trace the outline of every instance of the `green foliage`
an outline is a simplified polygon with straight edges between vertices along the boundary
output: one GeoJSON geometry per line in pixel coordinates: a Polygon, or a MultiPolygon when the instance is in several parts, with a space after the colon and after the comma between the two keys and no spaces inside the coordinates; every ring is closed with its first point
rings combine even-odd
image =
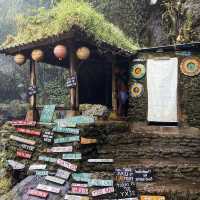
{"type": "Polygon", "coordinates": [[[105,41],[108,43],[130,51],[135,51],[137,48],[133,41],[127,38],[122,31],[111,23],[105,20],[104,16],[98,13],[87,3],[83,0],[61,0],[61,2],[57,3],[56,6],[51,9],[40,8],[37,12],[39,14],[26,17],[18,16],[18,31],[16,37],[13,38],[13,40],[6,41],[2,47],[7,47],[29,42],[56,34],[60,33],[64,31],[69,31],[74,24],[84,29],[88,35],[94,36],[96,41],[105,41]]]}

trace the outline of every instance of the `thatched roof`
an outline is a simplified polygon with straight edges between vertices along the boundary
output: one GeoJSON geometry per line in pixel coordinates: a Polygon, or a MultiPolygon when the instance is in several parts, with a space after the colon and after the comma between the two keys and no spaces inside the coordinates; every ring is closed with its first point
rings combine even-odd
{"type": "Polygon", "coordinates": [[[40,9],[39,14],[23,18],[21,16],[17,35],[12,37],[10,35],[0,48],[5,49],[3,50],[19,46],[23,46],[46,38],[55,37],[67,32],[71,30],[75,26],[80,27],[81,30],[84,30],[88,37],[92,37],[97,45],[102,42],[115,47],[129,52],[133,52],[137,50],[137,46],[131,39],[127,38],[123,32],[119,28],[115,26],[104,18],[104,16],[96,12],[96,10],[83,0],[63,0],[54,7],[50,9],[40,9]]]}

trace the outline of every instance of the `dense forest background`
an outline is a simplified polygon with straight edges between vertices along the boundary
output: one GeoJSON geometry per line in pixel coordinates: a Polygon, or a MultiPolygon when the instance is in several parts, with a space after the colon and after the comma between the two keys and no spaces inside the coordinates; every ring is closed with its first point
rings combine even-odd
{"type": "MultiPolygon", "coordinates": [[[[175,43],[197,41],[200,39],[199,28],[200,30],[200,13],[199,15],[200,0],[119,0],[86,0],[100,12],[104,14],[107,19],[122,29],[127,35],[135,40],[141,46],[152,46],[165,45],[175,43]]],[[[1,82],[0,87],[0,103],[9,103],[14,100],[17,100],[21,102],[26,102],[27,98],[26,92],[28,85],[28,63],[22,67],[18,66],[14,63],[12,58],[0,56],[0,78],[1,82]]],[[[34,13],[34,10],[43,7],[47,8],[53,6],[58,0],[0,0],[0,43],[6,40],[6,37],[10,34],[14,35],[17,30],[18,26],[15,18],[20,14],[30,15],[34,13]]],[[[50,102],[59,104],[66,102],[66,95],[67,91],[65,87],[65,80],[67,75],[67,71],[61,68],[40,64],[37,68],[38,77],[39,103],[42,104],[50,102]]]]}

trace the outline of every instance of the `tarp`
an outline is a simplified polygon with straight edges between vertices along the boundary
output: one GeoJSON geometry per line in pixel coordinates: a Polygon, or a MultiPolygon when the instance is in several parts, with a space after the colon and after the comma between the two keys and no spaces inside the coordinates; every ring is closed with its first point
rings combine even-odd
{"type": "Polygon", "coordinates": [[[177,122],[177,93],[178,71],[178,62],[177,58],[173,58],[169,59],[163,59],[157,60],[149,59],[147,62],[147,78],[148,98],[148,121],[151,122],[177,122]]]}

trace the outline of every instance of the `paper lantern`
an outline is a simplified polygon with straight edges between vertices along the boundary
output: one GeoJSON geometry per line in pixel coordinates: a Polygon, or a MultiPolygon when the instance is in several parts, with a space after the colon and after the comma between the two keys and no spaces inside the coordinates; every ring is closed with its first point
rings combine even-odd
{"type": "Polygon", "coordinates": [[[19,65],[23,65],[26,61],[26,59],[24,55],[22,54],[16,54],[14,58],[15,63],[19,65]]]}
{"type": "Polygon", "coordinates": [[[61,60],[65,58],[67,54],[67,48],[63,45],[57,45],[54,49],[54,55],[60,60],[61,60]]]}
{"type": "Polygon", "coordinates": [[[33,60],[37,62],[41,61],[43,59],[44,55],[43,51],[39,49],[34,49],[36,50],[33,50],[31,55],[33,60]]]}
{"type": "Polygon", "coordinates": [[[90,50],[86,47],[83,47],[79,48],[76,52],[77,57],[81,60],[85,60],[89,58],[90,54],[90,50]]]}

